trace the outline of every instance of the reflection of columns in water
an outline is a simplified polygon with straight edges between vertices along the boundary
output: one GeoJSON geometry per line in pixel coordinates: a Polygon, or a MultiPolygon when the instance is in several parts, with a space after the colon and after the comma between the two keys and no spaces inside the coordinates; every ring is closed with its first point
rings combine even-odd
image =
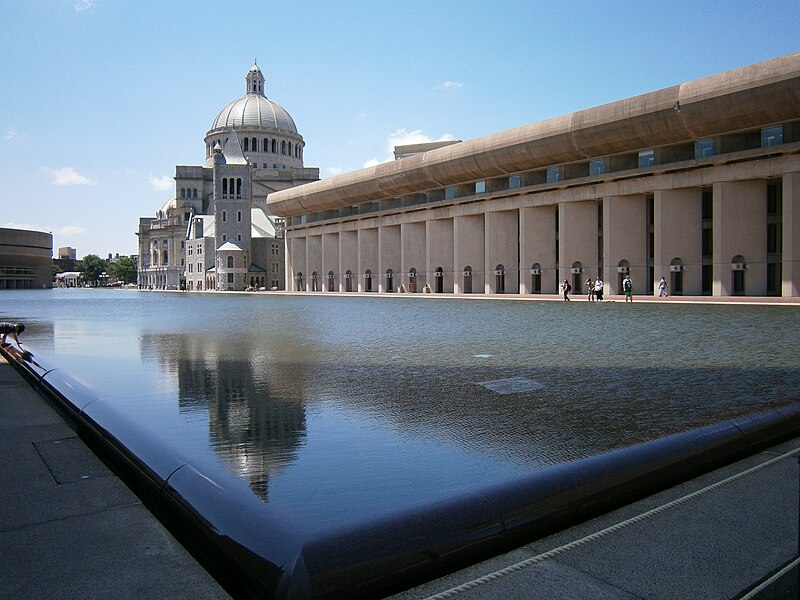
{"type": "Polygon", "coordinates": [[[155,336],[160,349],[165,375],[172,372],[177,374],[179,393],[179,410],[183,413],[207,411],[211,446],[235,474],[247,480],[256,495],[267,501],[269,475],[279,470],[292,459],[305,434],[305,411],[301,398],[283,398],[272,395],[270,376],[275,377],[275,368],[269,364],[254,364],[256,352],[248,340],[238,339],[235,345],[224,339],[183,335],[155,336]]]}

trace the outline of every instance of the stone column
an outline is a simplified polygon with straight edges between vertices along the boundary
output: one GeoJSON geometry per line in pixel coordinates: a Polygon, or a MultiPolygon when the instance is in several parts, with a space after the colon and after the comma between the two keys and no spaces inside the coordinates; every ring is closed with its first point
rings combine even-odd
{"type": "Polygon", "coordinates": [[[351,276],[350,285],[351,291],[357,291],[358,287],[358,235],[356,231],[342,231],[339,235],[339,265],[338,269],[339,275],[338,287],[341,292],[347,291],[347,287],[346,274],[349,269],[351,276]]]}
{"type": "MultiPolygon", "coordinates": [[[[559,204],[559,282],[567,279],[573,286],[573,293],[575,293],[574,277],[571,271],[572,265],[577,262],[581,263],[583,270],[580,277],[581,281],[590,278],[594,279],[598,274],[599,257],[598,242],[598,201],[582,201],[580,202],[565,202],[559,204]]],[[[580,292],[587,292],[582,288],[580,292]]]]}
{"type": "Polygon", "coordinates": [[[511,294],[519,293],[519,212],[515,210],[503,211],[485,213],[485,259],[484,268],[486,272],[485,293],[501,293],[497,288],[498,277],[495,272],[498,265],[504,265],[504,293],[511,294]]]}
{"type": "Polygon", "coordinates": [[[788,173],[783,176],[782,183],[782,296],[800,297],[800,173],[788,173]]]}
{"type": "Polygon", "coordinates": [[[292,237],[287,240],[286,273],[287,275],[286,290],[298,291],[298,283],[294,276],[302,274],[303,280],[302,291],[306,290],[305,285],[308,277],[307,266],[306,237],[292,237]]]}
{"type": "Polygon", "coordinates": [[[426,282],[426,227],[425,222],[401,223],[401,271],[399,281],[405,285],[407,292],[414,293],[421,292],[426,282]],[[414,279],[412,288],[409,273],[412,268],[415,269],[416,275],[414,279]]]}
{"type": "Polygon", "coordinates": [[[603,268],[604,292],[608,294],[622,294],[621,284],[625,274],[619,272],[619,263],[627,260],[634,293],[646,294],[650,291],[645,289],[648,281],[647,248],[648,228],[646,195],[636,195],[607,197],[603,199],[603,268]]]}
{"type": "Polygon", "coordinates": [[[453,219],[435,219],[426,221],[426,259],[425,266],[427,281],[432,291],[436,292],[439,282],[436,273],[437,269],[442,268],[441,287],[443,293],[454,293],[454,242],[453,219]]]}
{"type": "Polygon", "coordinates": [[[735,256],[742,256],[744,260],[744,295],[757,296],[766,295],[766,276],[767,184],[766,180],[754,180],[738,182],[718,182],[713,185],[713,252],[714,271],[713,296],[728,296],[733,294],[733,276],[731,265],[735,256]]]}
{"type": "Polygon", "coordinates": [[[469,267],[472,273],[471,278],[472,289],[470,293],[483,293],[485,284],[484,262],[485,264],[484,214],[477,215],[457,216],[453,219],[453,239],[455,279],[454,288],[455,293],[465,293],[464,284],[464,270],[469,267]]]}
{"type": "Polygon", "coordinates": [[[316,284],[316,291],[321,291],[323,285],[322,264],[322,235],[312,235],[307,237],[307,246],[306,251],[307,257],[306,266],[305,283],[306,291],[313,291],[316,284]],[[316,280],[312,277],[316,272],[316,280]]]}
{"type": "Polygon", "coordinates": [[[654,270],[653,293],[657,294],[656,286],[663,275],[670,282],[671,265],[673,260],[680,259],[683,263],[682,277],[683,281],[683,294],[698,296],[702,294],[702,188],[687,188],[686,189],[656,190],[654,197],[654,270]]]}
{"type": "Polygon", "coordinates": [[[533,293],[531,269],[534,264],[539,264],[541,269],[541,293],[553,294],[558,292],[558,274],[556,270],[556,241],[555,236],[556,230],[555,221],[557,208],[553,206],[541,206],[524,208],[520,209],[520,293],[533,293]]]}
{"type": "Polygon", "coordinates": [[[321,275],[323,284],[322,291],[338,291],[338,286],[342,277],[339,271],[339,233],[327,233],[322,235],[322,271],[321,275]],[[333,273],[333,282],[329,278],[329,273],[333,273]],[[331,284],[336,287],[331,290],[331,284]]]}
{"type": "Polygon", "coordinates": [[[358,230],[358,291],[361,292],[367,290],[366,274],[368,270],[372,272],[371,291],[378,292],[379,273],[378,252],[378,228],[366,228],[358,230]]]}
{"type": "Polygon", "coordinates": [[[378,227],[378,267],[380,272],[378,274],[378,291],[383,292],[387,292],[387,271],[391,269],[393,274],[392,283],[392,292],[396,291],[397,287],[401,280],[402,273],[400,261],[401,247],[400,225],[392,225],[378,227]]]}

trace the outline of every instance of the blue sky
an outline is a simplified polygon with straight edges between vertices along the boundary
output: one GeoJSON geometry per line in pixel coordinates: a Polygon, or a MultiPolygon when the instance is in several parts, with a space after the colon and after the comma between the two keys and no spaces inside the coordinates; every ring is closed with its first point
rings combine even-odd
{"type": "Polygon", "coordinates": [[[138,218],[152,215],[170,196],[175,165],[195,165],[204,162],[204,135],[221,108],[245,93],[245,76],[255,57],[266,76],[266,95],[289,111],[305,141],[305,165],[319,167],[322,178],[390,159],[393,144],[443,139],[468,139],[647,92],[800,50],[800,0],[588,1],[541,2],[536,0],[363,2],[150,0],[9,0],[0,4],[0,227],[22,227],[54,232],[54,247],[73,246],[79,255],[136,254],[138,218]]]}

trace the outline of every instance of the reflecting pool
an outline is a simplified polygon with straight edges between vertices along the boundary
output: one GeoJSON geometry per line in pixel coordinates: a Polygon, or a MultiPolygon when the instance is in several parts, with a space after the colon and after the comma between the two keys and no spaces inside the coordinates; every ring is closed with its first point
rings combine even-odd
{"type": "Polygon", "coordinates": [[[684,431],[781,403],[797,392],[800,382],[800,309],[778,306],[531,302],[423,297],[347,297],[158,293],[112,290],[51,290],[0,293],[0,319],[24,321],[23,343],[44,366],[62,369],[114,404],[130,419],[198,463],[219,466],[237,475],[264,504],[310,531],[390,514],[398,509],[566,461],[684,431]]]}

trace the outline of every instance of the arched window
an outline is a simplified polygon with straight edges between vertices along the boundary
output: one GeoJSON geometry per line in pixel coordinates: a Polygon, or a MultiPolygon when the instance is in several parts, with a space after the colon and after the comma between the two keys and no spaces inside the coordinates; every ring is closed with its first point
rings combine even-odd
{"type": "Polygon", "coordinates": [[[247,152],[248,150],[249,152],[249,138],[246,138],[246,136],[243,140],[243,151],[247,152]]]}
{"type": "Polygon", "coordinates": [[[442,267],[437,267],[434,272],[435,282],[435,293],[443,293],[444,287],[444,272],[442,267]]]}
{"type": "Polygon", "coordinates": [[[286,143],[284,139],[282,142],[281,140],[281,154],[284,155],[286,154],[286,143]]]}
{"type": "Polygon", "coordinates": [[[319,283],[318,282],[318,274],[315,270],[311,275],[311,291],[314,292],[320,291],[318,287],[319,283]]]}
{"type": "Polygon", "coordinates": [[[252,139],[251,137],[251,147],[254,152],[257,152],[258,150],[258,145],[257,138],[253,137],[252,139]]]}
{"type": "Polygon", "coordinates": [[[198,189],[194,188],[192,193],[192,197],[195,198],[197,198],[197,190],[198,189]]]}
{"type": "Polygon", "coordinates": [[[617,280],[617,289],[619,294],[624,293],[623,284],[624,279],[630,274],[630,263],[625,259],[623,259],[618,262],[618,266],[617,271],[618,271],[617,280]]]}
{"type": "Polygon", "coordinates": [[[348,292],[352,292],[352,272],[351,270],[347,270],[345,274],[345,291],[348,292]]]}
{"type": "Polygon", "coordinates": [[[162,257],[163,261],[162,264],[167,265],[168,263],[168,252],[165,248],[162,253],[162,257]]]}
{"type": "Polygon", "coordinates": [[[234,259],[232,255],[229,255],[227,258],[227,268],[229,268],[229,269],[234,267],[234,259]]]}
{"type": "Polygon", "coordinates": [[[333,271],[329,271],[327,275],[328,285],[328,291],[331,292],[335,291],[335,276],[333,271]]]}
{"type": "Polygon", "coordinates": [[[413,294],[416,290],[417,278],[417,270],[413,267],[409,269],[408,278],[408,292],[413,294]]]}
{"type": "Polygon", "coordinates": [[[533,263],[531,270],[531,293],[541,293],[541,287],[542,271],[540,263],[533,263]]]}
{"type": "Polygon", "coordinates": [[[393,270],[389,268],[386,272],[386,293],[390,293],[394,291],[393,284],[393,270]]]}
{"type": "Polygon", "coordinates": [[[222,192],[223,198],[227,196],[228,192],[228,181],[225,177],[222,181],[222,192]]]}
{"type": "Polygon", "coordinates": [[[287,145],[287,155],[292,156],[292,144],[290,141],[287,145]]]}
{"type": "Polygon", "coordinates": [[[265,152],[265,153],[269,151],[269,142],[268,138],[263,138],[263,152],[265,152]]]}
{"type": "Polygon", "coordinates": [[[181,198],[185,198],[186,196],[186,190],[183,188],[181,188],[180,191],[180,196],[181,198]]]}
{"type": "Polygon", "coordinates": [[[683,295],[683,279],[684,263],[682,259],[677,256],[670,261],[670,279],[671,293],[674,295],[683,295]]]}
{"type": "Polygon", "coordinates": [[[472,293],[473,273],[472,266],[468,265],[463,268],[463,286],[462,293],[472,293]]]}
{"type": "Polygon", "coordinates": [[[572,294],[583,294],[582,287],[582,263],[579,261],[577,261],[572,264],[571,271],[573,281],[572,282],[572,294]]]}
{"type": "Polygon", "coordinates": [[[366,292],[371,292],[372,290],[372,274],[371,270],[367,269],[364,275],[364,281],[365,279],[364,287],[366,292]]]}
{"type": "Polygon", "coordinates": [[[495,279],[496,277],[495,293],[500,294],[505,293],[505,270],[504,265],[498,264],[495,268],[495,279]]]}
{"type": "Polygon", "coordinates": [[[236,183],[236,197],[238,198],[242,197],[241,196],[242,179],[237,177],[236,183]]]}
{"type": "Polygon", "coordinates": [[[273,139],[271,141],[271,152],[273,153],[277,153],[277,140],[273,139]]]}

